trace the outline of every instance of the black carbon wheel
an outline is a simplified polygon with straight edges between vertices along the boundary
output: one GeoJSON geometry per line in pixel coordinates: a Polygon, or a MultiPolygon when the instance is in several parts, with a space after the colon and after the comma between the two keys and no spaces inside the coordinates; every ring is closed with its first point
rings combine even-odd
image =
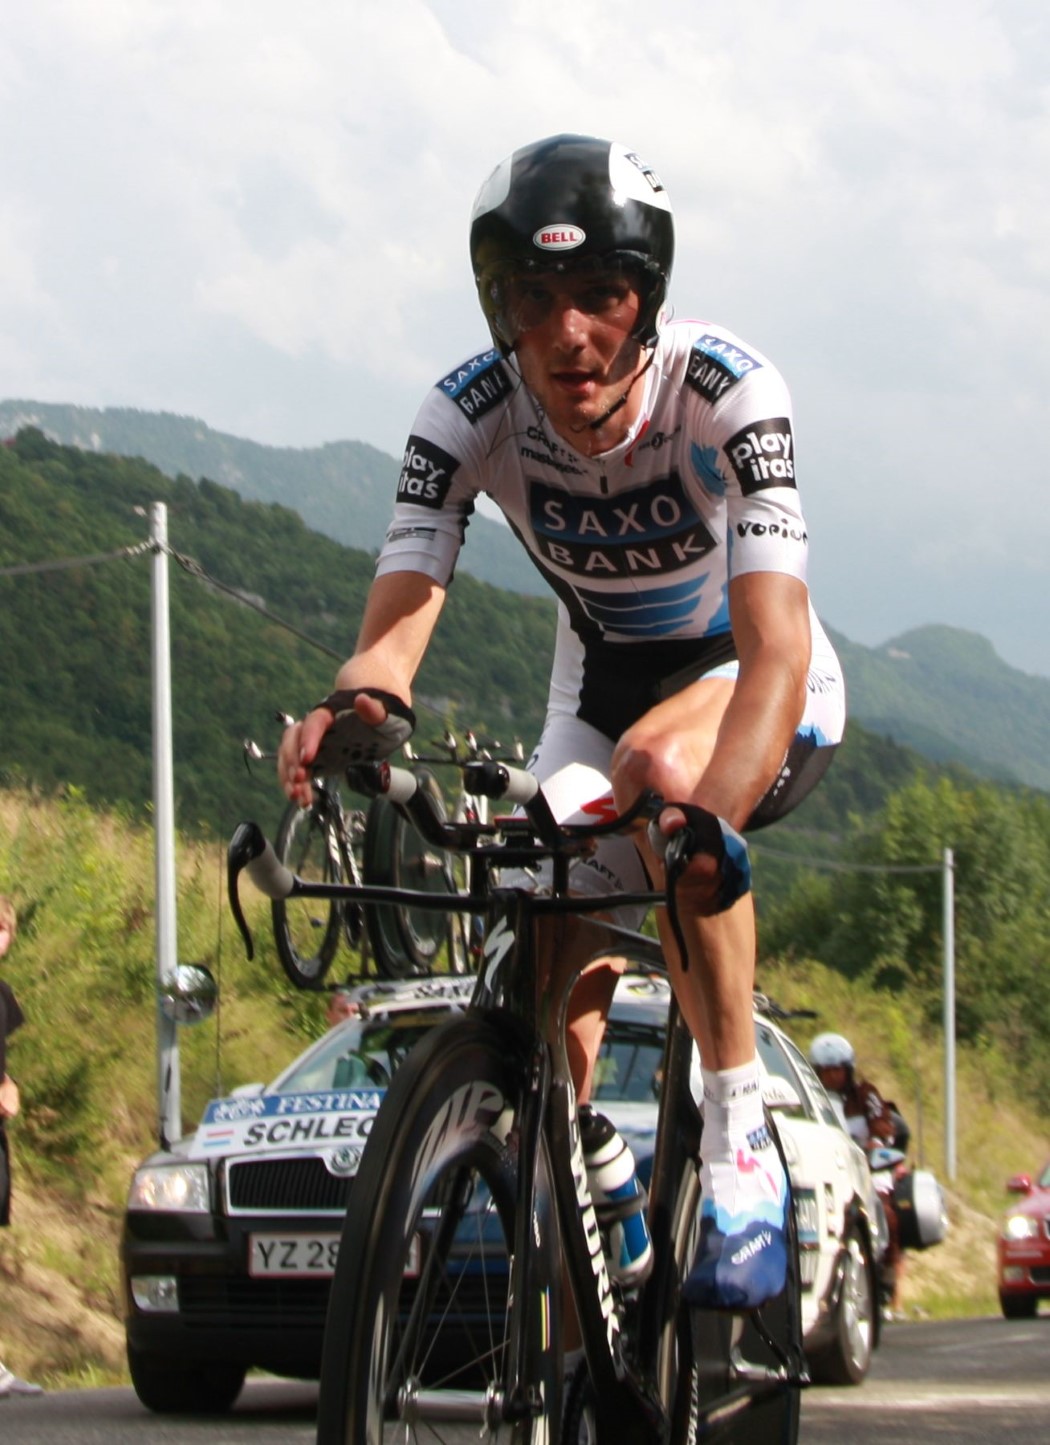
{"type": "Polygon", "coordinates": [[[529,1300],[509,1301],[507,1261],[514,1239],[518,1170],[515,1106],[523,1067],[505,1035],[478,1018],[465,1018],[440,1026],[417,1047],[398,1071],[379,1113],[350,1196],[326,1323],[318,1417],[318,1445],[376,1445],[437,1438],[455,1421],[471,1427],[473,1436],[504,1445],[533,1445],[556,1438],[560,1387],[558,1236],[543,1152],[538,1160],[537,1211],[531,1228],[544,1247],[536,1251],[537,1269],[529,1300]],[[513,1322],[524,1317],[523,1371],[534,1408],[515,1410],[503,1396],[503,1369],[513,1322]]]}

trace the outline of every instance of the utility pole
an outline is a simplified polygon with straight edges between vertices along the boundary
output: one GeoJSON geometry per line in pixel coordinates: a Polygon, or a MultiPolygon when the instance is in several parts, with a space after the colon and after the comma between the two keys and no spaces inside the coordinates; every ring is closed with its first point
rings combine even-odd
{"type": "Polygon", "coordinates": [[[956,1127],[955,988],[954,893],[954,857],[952,848],[945,848],[943,854],[943,918],[944,964],[943,1012],[945,1086],[945,1167],[948,1180],[954,1182],[956,1175],[956,1127]]]}
{"type": "Polygon", "coordinates": [[[177,965],[176,881],[174,839],[174,802],[168,570],[167,507],[156,501],[150,508],[152,564],[152,721],[155,854],[158,1130],[160,1146],[165,1149],[181,1137],[181,1085],[177,1025],[161,1005],[165,994],[173,991],[177,965]]]}

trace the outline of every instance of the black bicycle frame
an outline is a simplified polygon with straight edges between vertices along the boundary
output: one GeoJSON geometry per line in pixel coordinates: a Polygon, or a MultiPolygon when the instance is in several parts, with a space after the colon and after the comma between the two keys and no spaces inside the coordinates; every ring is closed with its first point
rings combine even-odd
{"type": "MultiPolygon", "coordinates": [[[[667,971],[658,942],[637,932],[581,917],[589,908],[607,910],[609,901],[550,897],[517,890],[502,890],[490,896],[490,925],[475,1004],[499,1017],[501,1004],[533,1041],[525,1066],[519,1134],[519,1197],[509,1296],[523,1308],[536,1308],[532,1275],[535,1244],[530,1234],[535,1213],[536,1164],[545,1134],[563,1253],[595,1395],[595,1410],[603,1437],[649,1445],[665,1437],[668,1423],[657,1396],[655,1373],[661,1333],[674,1316],[676,1297],[667,1251],[673,1248],[670,1216],[684,1162],[698,1155],[699,1117],[689,1091],[692,1042],[672,999],[666,1039],[649,1215],[657,1266],[641,1290],[641,1326],[629,1369],[623,1349],[621,1312],[608,1272],[586,1174],[565,1040],[565,1027],[571,990],[590,961],[608,954],[629,955],[649,971],[667,971]],[[560,916],[566,937],[537,944],[537,921],[560,916]]],[[[519,1358],[511,1356],[504,1388],[511,1412],[528,1408],[519,1358]]]]}
{"type": "MultiPolygon", "coordinates": [[[[539,1308],[534,1269],[537,1168],[545,1143],[563,1254],[594,1391],[593,1403],[600,1436],[639,1445],[656,1445],[667,1437],[670,1422],[660,1397],[669,1398],[668,1379],[656,1380],[662,1345],[665,1371],[675,1368],[667,1331],[675,1329],[678,1304],[674,1208],[686,1173],[700,1156],[701,1119],[690,1089],[693,1042],[673,997],[670,1002],[648,1215],[656,1265],[630,1309],[638,1311],[630,1361],[625,1356],[619,1304],[609,1277],[586,1177],[564,1031],[572,989],[589,963],[601,957],[627,955],[652,972],[667,973],[658,941],[591,915],[624,906],[662,904],[666,895],[651,891],[596,898],[568,896],[568,868],[573,850],[529,843],[528,829],[557,834],[553,818],[501,819],[492,828],[503,835],[499,844],[481,844],[477,827],[439,820],[415,797],[404,808],[427,840],[465,854],[470,885],[465,894],[436,894],[407,889],[303,882],[281,869],[283,896],[382,902],[484,916],[487,922],[483,958],[472,1002],[506,1037],[508,1056],[521,1059],[521,1117],[519,1121],[519,1194],[509,1294],[516,1311],[539,1308]],[[489,867],[527,866],[541,857],[553,858],[552,892],[489,887],[489,867]]],[[[239,903],[236,884],[241,869],[257,861],[273,884],[272,853],[256,824],[241,824],[230,843],[229,862],[230,901],[251,957],[251,937],[239,903]]],[[[799,1368],[764,1333],[755,1313],[756,1324],[783,1369],[741,1366],[753,1394],[733,1399],[729,1413],[761,1398],[763,1382],[770,1390],[804,1382],[799,1368]]],[[[530,1333],[512,1330],[504,1383],[504,1409],[509,1418],[536,1410],[517,1345],[530,1333]]]]}

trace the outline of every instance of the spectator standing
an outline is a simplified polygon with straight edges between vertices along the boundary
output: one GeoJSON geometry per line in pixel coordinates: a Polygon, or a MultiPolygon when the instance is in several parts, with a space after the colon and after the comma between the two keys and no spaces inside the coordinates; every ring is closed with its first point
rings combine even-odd
{"type": "MultiPolygon", "coordinates": [[[[10,1224],[11,1182],[10,1151],[5,1122],[17,1116],[20,1109],[20,1093],[17,1085],[7,1072],[7,1040],[25,1020],[12,988],[5,980],[0,979],[0,1227],[10,1224]]],[[[17,913],[9,897],[0,895],[0,960],[4,957],[13,942],[17,929],[17,913]]],[[[42,1393],[42,1388],[18,1377],[0,1361],[0,1399],[15,1394],[33,1395],[42,1393]]]]}

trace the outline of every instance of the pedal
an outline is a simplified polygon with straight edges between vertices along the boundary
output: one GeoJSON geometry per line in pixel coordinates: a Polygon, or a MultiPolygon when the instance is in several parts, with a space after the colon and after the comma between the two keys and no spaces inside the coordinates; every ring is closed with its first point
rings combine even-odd
{"type": "Polygon", "coordinates": [[[811,1382],[801,1345],[786,1345],[777,1340],[766,1324],[763,1313],[763,1307],[743,1313],[740,1319],[749,1321],[762,1342],[775,1359],[776,1365],[761,1364],[748,1360],[744,1355],[740,1345],[743,1329],[735,1337],[730,1353],[730,1367],[738,1379],[751,1383],[782,1384],[791,1388],[806,1388],[811,1382]]]}
{"type": "Polygon", "coordinates": [[[701,1390],[717,1386],[720,1390],[736,1386],[760,1395],[773,1390],[805,1388],[811,1381],[800,1345],[790,1344],[786,1346],[773,1335],[764,1319],[763,1308],[742,1312],[691,1310],[690,1317],[694,1356],[701,1380],[701,1390]],[[772,1358],[768,1361],[751,1357],[760,1343],[772,1358]],[[750,1341],[744,1339],[749,1324],[753,1332],[750,1341]]]}

